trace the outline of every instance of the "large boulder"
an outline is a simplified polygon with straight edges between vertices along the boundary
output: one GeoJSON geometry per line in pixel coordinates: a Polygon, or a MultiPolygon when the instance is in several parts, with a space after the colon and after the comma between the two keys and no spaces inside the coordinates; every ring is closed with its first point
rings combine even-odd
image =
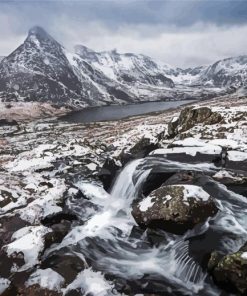
{"type": "Polygon", "coordinates": [[[201,107],[197,108],[193,107],[185,107],[181,112],[178,118],[177,117],[172,119],[168,125],[168,133],[171,137],[175,136],[180,132],[184,132],[188,130],[198,124],[202,123],[210,125],[215,124],[221,122],[223,118],[222,118],[221,114],[217,112],[213,112],[210,108],[206,107],[201,107]]]}
{"type": "Polygon", "coordinates": [[[230,254],[223,256],[216,252],[212,252],[208,265],[209,270],[211,273],[215,282],[220,286],[232,292],[237,292],[246,296],[247,292],[247,242],[238,252],[230,254]]]}
{"type": "Polygon", "coordinates": [[[199,186],[191,185],[170,185],[166,186],[163,186],[153,191],[146,197],[144,199],[133,205],[133,209],[132,214],[137,223],[142,227],[159,228],[177,234],[181,234],[192,228],[197,224],[206,221],[208,217],[214,216],[218,210],[212,197],[199,186]]]}

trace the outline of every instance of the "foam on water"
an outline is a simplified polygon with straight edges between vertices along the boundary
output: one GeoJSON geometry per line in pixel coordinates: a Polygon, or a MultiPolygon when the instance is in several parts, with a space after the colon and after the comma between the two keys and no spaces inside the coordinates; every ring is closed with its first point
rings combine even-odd
{"type": "Polygon", "coordinates": [[[72,229],[59,245],[53,246],[46,255],[63,247],[69,247],[73,253],[75,248],[82,254],[92,269],[85,271],[78,275],[78,279],[74,284],[80,283],[82,291],[87,291],[94,295],[111,295],[112,284],[104,282],[104,275],[122,279],[128,282],[133,282],[141,289],[137,292],[142,292],[143,287],[149,287],[149,291],[165,292],[169,295],[173,295],[170,291],[176,291],[184,295],[194,295],[203,290],[205,295],[218,295],[218,290],[213,284],[208,282],[208,276],[194,257],[190,253],[190,240],[211,230],[222,234],[229,233],[235,234],[237,239],[231,239],[227,237],[218,243],[226,252],[237,250],[247,237],[247,225],[246,221],[247,203],[244,197],[229,190],[205,175],[205,180],[201,185],[206,192],[208,187],[217,192],[217,201],[220,211],[215,217],[187,232],[182,236],[178,236],[165,232],[164,241],[155,246],[148,241],[146,232],[137,236],[132,236],[131,232],[136,224],[131,214],[131,205],[134,200],[139,197],[143,184],[153,168],[162,172],[174,172],[182,170],[199,171],[210,175],[216,172],[217,168],[209,164],[194,164],[180,163],[156,157],[150,157],[145,159],[136,160],[128,164],[118,176],[109,194],[100,189],[95,185],[81,182],[78,186],[82,192],[90,191],[88,208],[90,212],[90,204],[99,204],[98,208],[88,216],[87,221],[80,223],[72,229]],[[101,283],[103,287],[102,294],[94,294],[94,288],[100,292],[102,288],[94,284],[94,280],[97,284],[97,277],[101,278],[101,283]],[[83,282],[79,279],[88,279],[83,282]]]}

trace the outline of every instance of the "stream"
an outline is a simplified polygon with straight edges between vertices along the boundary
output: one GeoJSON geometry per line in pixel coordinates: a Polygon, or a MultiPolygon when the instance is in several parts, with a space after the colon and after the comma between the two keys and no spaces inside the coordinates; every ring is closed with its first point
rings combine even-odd
{"type": "Polygon", "coordinates": [[[64,248],[68,252],[82,256],[91,273],[87,277],[87,281],[81,283],[85,295],[142,295],[142,293],[156,293],[160,295],[227,295],[215,285],[206,270],[206,263],[211,252],[217,250],[226,253],[237,251],[247,239],[247,201],[245,197],[230,190],[210,177],[220,169],[210,162],[199,163],[179,162],[156,156],[151,156],[135,160],[127,164],[116,178],[108,193],[96,184],[87,183],[82,180],[75,184],[87,198],[70,198],[67,202],[68,208],[80,218],[61,243],[54,246],[43,255],[47,257],[64,248]],[[163,177],[162,183],[170,176],[180,171],[187,171],[201,174],[195,185],[200,186],[207,192],[216,199],[217,206],[219,210],[216,216],[197,226],[182,235],[177,235],[161,230],[147,230],[139,228],[131,214],[131,205],[134,200],[138,200],[142,195],[151,174],[158,174],[163,177]],[[95,294],[89,289],[88,278],[95,279],[102,285],[95,294]]]}

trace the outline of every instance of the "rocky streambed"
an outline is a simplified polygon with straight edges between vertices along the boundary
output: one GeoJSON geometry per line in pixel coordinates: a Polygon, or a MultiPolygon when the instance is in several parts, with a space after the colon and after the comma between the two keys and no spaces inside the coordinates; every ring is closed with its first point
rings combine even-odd
{"type": "Polygon", "coordinates": [[[247,112],[246,99],[230,100],[222,99],[164,112],[116,121],[86,124],[76,124],[59,121],[55,118],[25,122],[2,123],[0,130],[0,248],[0,295],[191,295],[247,295],[247,112]]]}

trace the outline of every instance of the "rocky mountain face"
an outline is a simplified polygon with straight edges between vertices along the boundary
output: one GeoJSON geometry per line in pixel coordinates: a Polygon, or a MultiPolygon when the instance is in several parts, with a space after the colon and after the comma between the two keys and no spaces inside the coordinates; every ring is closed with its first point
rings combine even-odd
{"type": "Polygon", "coordinates": [[[116,81],[120,83],[127,84],[131,86],[140,84],[172,88],[175,86],[174,82],[169,78],[165,76],[162,68],[150,58],[146,56],[142,55],[137,55],[130,53],[120,54],[115,50],[108,52],[95,52],[82,45],[77,45],[75,48],[75,52],[85,60],[94,66],[101,71],[107,76],[116,81]]]}
{"type": "Polygon", "coordinates": [[[211,65],[202,72],[200,76],[200,82],[209,86],[222,87],[233,87],[238,88],[246,86],[247,80],[247,56],[241,56],[234,58],[230,58],[219,61],[211,65]]]}
{"type": "Polygon", "coordinates": [[[156,100],[202,99],[231,93],[241,89],[241,94],[245,93],[247,61],[247,57],[243,56],[220,61],[208,67],[199,67],[186,69],[174,68],[165,64],[156,62],[149,57],[130,53],[120,54],[115,50],[107,52],[96,52],[82,45],[77,45],[74,52],[69,52],[60,44],[40,27],[35,27],[30,30],[25,42],[8,56],[0,61],[0,100],[6,102],[12,101],[25,102],[47,102],[58,105],[65,105],[80,109],[86,106],[95,106],[109,104],[122,104],[156,100]]]}
{"type": "Polygon", "coordinates": [[[128,101],[130,97],[127,89],[124,93],[124,87],[120,87],[101,72],[94,68],[78,56],[70,53],[41,28],[37,27],[31,29],[24,43],[0,63],[0,88],[1,96],[4,100],[19,101],[49,101],[56,104],[62,104],[76,106],[97,105],[98,102],[103,103],[118,101],[128,101]]]}

